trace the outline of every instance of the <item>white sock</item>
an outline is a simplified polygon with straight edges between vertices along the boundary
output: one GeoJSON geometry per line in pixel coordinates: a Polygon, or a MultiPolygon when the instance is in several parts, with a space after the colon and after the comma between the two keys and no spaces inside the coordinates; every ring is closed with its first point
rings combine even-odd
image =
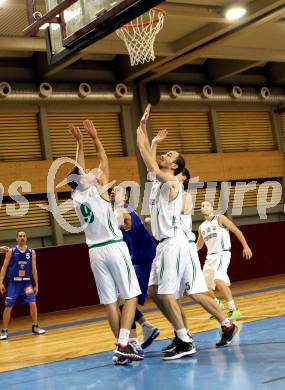
{"type": "Polygon", "coordinates": [[[190,342],[190,338],[188,334],[187,335],[187,330],[184,328],[181,329],[177,330],[176,329],[177,337],[180,339],[185,342],[190,342]]]}
{"type": "Polygon", "coordinates": [[[225,320],[221,322],[221,326],[225,326],[228,327],[232,325],[231,321],[227,318],[225,320]]]}
{"type": "Polygon", "coordinates": [[[236,306],[235,305],[234,300],[230,300],[232,301],[228,301],[227,304],[229,308],[229,309],[233,310],[237,310],[236,306]]]}
{"type": "Polygon", "coordinates": [[[118,344],[123,345],[121,346],[126,346],[128,343],[130,332],[130,330],[122,328],[121,327],[119,334],[118,340],[118,344]]]}

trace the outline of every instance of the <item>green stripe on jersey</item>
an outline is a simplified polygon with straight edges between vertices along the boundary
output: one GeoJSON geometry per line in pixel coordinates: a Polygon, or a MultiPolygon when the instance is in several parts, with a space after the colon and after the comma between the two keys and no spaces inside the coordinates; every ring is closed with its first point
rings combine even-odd
{"type": "Polygon", "coordinates": [[[123,242],[123,239],[118,239],[120,240],[111,240],[96,244],[91,245],[88,247],[89,249],[97,247],[100,247],[108,245],[115,243],[123,242]]]}

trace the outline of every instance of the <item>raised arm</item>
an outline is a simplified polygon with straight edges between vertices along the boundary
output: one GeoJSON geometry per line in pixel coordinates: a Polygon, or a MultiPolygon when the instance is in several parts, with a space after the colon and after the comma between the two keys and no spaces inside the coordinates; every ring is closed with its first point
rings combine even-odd
{"type": "Polygon", "coordinates": [[[101,179],[103,179],[105,185],[109,180],[110,175],[109,168],[109,163],[108,158],[102,143],[101,142],[98,136],[97,131],[92,121],[86,119],[83,123],[86,130],[89,135],[92,139],[95,147],[96,148],[97,158],[99,159],[100,165],[99,163],[99,168],[102,172],[103,174],[103,178],[101,175],[101,179]]]}
{"type": "Polygon", "coordinates": [[[84,151],[83,138],[79,128],[72,125],[69,125],[69,130],[71,134],[75,139],[77,143],[76,160],[78,164],[79,164],[83,171],[85,170],[85,162],[84,151]]]}
{"type": "Polygon", "coordinates": [[[9,265],[12,253],[12,249],[9,249],[7,253],[6,251],[6,254],[3,265],[1,269],[0,276],[0,291],[3,295],[4,294],[6,290],[3,283],[4,280],[7,272],[8,266],[9,265]]]}
{"type": "Polygon", "coordinates": [[[144,131],[140,125],[137,130],[137,145],[139,149],[143,159],[149,172],[154,172],[159,180],[162,182],[172,182],[176,179],[173,175],[164,172],[160,169],[156,160],[153,156],[150,149],[147,146],[146,139],[146,135],[144,131]]]}
{"type": "Polygon", "coordinates": [[[154,159],[155,157],[156,159],[157,150],[157,146],[166,139],[168,133],[166,129],[162,130],[160,130],[157,135],[153,138],[151,145],[151,153],[154,159]]]}
{"type": "Polygon", "coordinates": [[[236,225],[226,217],[224,215],[220,215],[222,216],[219,216],[219,223],[224,226],[235,235],[240,242],[243,247],[243,256],[246,260],[250,260],[252,257],[252,252],[248,245],[246,240],[242,232],[238,229],[236,225]]]}

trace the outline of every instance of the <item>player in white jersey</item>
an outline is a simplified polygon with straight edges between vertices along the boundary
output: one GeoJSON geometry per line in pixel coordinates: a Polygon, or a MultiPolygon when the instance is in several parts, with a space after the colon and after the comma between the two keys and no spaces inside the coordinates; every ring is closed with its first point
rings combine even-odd
{"type": "MultiPolygon", "coordinates": [[[[189,189],[190,174],[187,168],[185,168],[176,176],[183,188],[183,202],[181,210],[180,221],[183,232],[187,238],[188,243],[188,260],[185,274],[176,293],[176,298],[179,300],[183,295],[185,290],[189,296],[203,307],[212,316],[218,320],[222,327],[221,338],[216,344],[217,347],[221,347],[229,344],[233,338],[234,334],[238,331],[238,327],[229,320],[224,314],[213,298],[213,297],[208,294],[208,290],[202,270],[195,241],[196,237],[192,230],[192,212],[193,204],[191,195],[189,189]]],[[[167,130],[161,130],[152,142],[152,148],[153,156],[156,152],[156,146],[167,137],[167,130]]],[[[175,336],[170,345],[162,351],[166,353],[172,350],[177,344],[177,335],[175,332],[175,336]]],[[[189,331],[188,322],[180,305],[180,308],[185,328],[192,340],[192,336],[189,331]]],[[[198,177],[191,180],[197,181],[198,177]]]]}
{"type": "Polygon", "coordinates": [[[183,320],[182,309],[176,301],[178,292],[186,289],[187,293],[191,294],[193,298],[206,308],[213,311],[222,324],[222,337],[217,346],[224,346],[230,342],[238,328],[227,319],[219,309],[213,299],[202,293],[208,290],[205,283],[201,278],[194,288],[195,276],[195,268],[190,260],[189,247],[187,238],[183,231],[180,218],[183,204],[183,189],[176,176],[183,170],[185,163],[183,157],[173,150],[161,156],[157,164],[156,159],[156,145],[150,146],[146,132],[145,121],[149,115],[150,106],[148,106],[143,117],[143,121],[137,131],[137,143],[148,170],[156,175],[157,179],[153,184],[150,196],[150,203],[151,225],[154,236],[160,242],[157,248],[157,254],[153,264],[149,285],[150,294],[160,309],[173,326],[177,336],[176,342],[172,350],[165,351],[164,360],[174,359],[197,352],[188,334],[183,320]]]}
{"type": "Polygon", "coordinates": [[[199,235],[197,243],[197,249],[200,250],[205,242],[207,249],[207,255],[203,269],[203,272],[209,289],[212,293],[212,296],[215,297],[213,290],[218,289],[226,301],[229,309],[228,316],[230,319],[235,320],[239,319],[241,315],[240,312],[236,306],[230,289],[230,280],[227,271],[230,263],[231,253],[231,244],[229,231],[231,231],[237,238],[243,246],[243,256],[246,260],[250,260],[252,257],[252,253],[241,231],[224,215],[214,215],[212,202],[204,201],[201,205],[201,211],[205,218],[205,221],[199,226],[199,235]]]}
{"type": "Polygon", "coordinates": [[[157,247],[156,257],[153,262],[149,283],[149,294],[153,299],[174,328],[177,334],[178,342],[174,350],[164,355],[163,359],[167,360],[175,359],[195,353],[196,351],[184,326],[182,315],[178,304],[175,295],[185,274],[187,259],[187,252],[188,246],[186,237],[183,233],[180,222],[180,214],[182,206],[182,188],[175,177],[175,173],[179,173],[183,168],[185,163],[183,157],[179,155],[176,151],[171,151],[161,156],[159,163],[158,165],[152,153],[146,130],[146,122],[149,116],[150,108],[149,104],[137,130],[137,144],[148,171],[153,173],[158,178],[153,181],[149,202],[151,218],[151,224],[152,232],[155,238],[160,241],[157,247]]]}
{"type": "Polygon", "coordinates": [[[109,324],[114,335],[117,339],[117,348],[113,359],[115,364],[128,362],[130,360],[139,360],[143,359],[129,342],[129,336],[135,313],[137,301],[140,290],[135,272],[132,264],[127,246],[123,241],[122,234],[116,223],[108,193],[109,169],[108,158],[98,137],[97,132],[91,121],[84,121],[84,126],[94,143],[100,163],[98,175],[86,171],[83,146],[83,138],[78,127],[70,126],[70,130],[77,142],[77,154],[76,159],[81,168],[79,170],[79,184],[72,180],[69,184],[73,190],[72,196],[75,208],[86,236],[86,242],[89,248],[89,254],[91,266],[95,279],[100,301],[106,307],[109,324]],[[125,304],[121,316],[117,305],[118,293],[124,298],[125,304]]]}

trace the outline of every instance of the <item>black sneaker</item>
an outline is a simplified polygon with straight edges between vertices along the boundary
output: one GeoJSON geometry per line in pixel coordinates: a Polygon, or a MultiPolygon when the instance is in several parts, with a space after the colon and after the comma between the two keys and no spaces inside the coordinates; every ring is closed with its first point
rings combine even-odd
{"type": "Polygon", "coordinates": [[[220,341],[216,343],[216,347],[224,347],[230,344],[232,340],[236,333],[238,333],[239,329],[239,327],[235,324],[232,323],[231,326],[227,327],[226,326],[222,326],[221,337],[220,341]]]}
{"type": "Polygon", "coordinates": [[[197,353],[196,352],[196,350],[192,342],[185,342],[178,338],[177,339],[177,344],[173,350],[168,352],[164,353],[163,360],[173,360],[177,359],[197,353]]]}
{"type": "Polygon", "coordinates": [[[136,349],[130,344],[123,346],[119,344],[117,344],[117,348],[115,351],[114,355],[120,358],[126,358],[130,361],[140,361],[144,359],[144,357],[140,355],[136,349]]]}
{"type": "Polygon", "coordinates": [[[169,345],[162,349],[162,353],[164,354],[170,352],[174,350],[178,343],[178,339],[175,333],[175,337],[174,337],[169,345]]]}

